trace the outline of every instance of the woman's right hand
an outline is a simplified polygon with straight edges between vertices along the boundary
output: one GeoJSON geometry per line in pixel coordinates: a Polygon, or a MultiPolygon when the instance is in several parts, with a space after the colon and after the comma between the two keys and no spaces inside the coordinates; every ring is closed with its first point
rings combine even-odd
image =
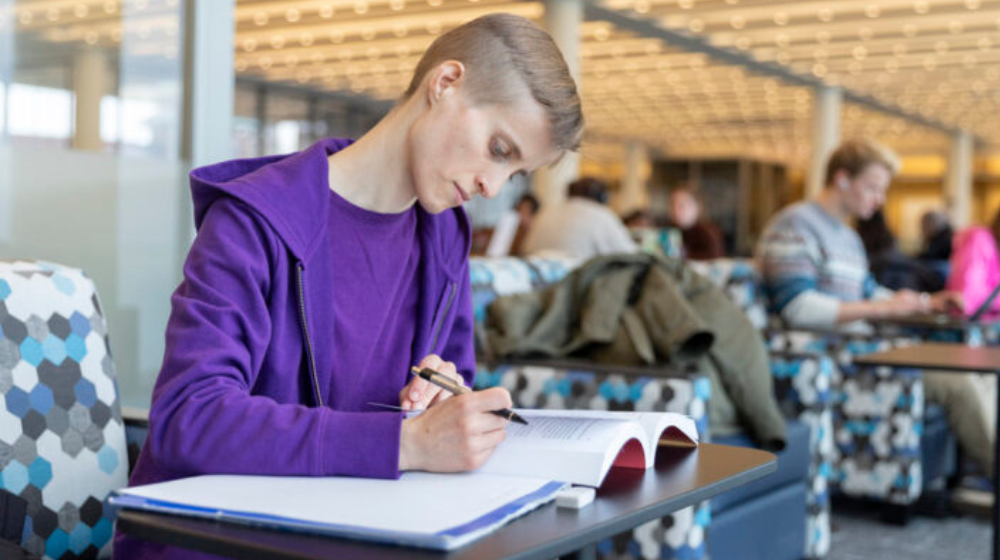
{"type": "Polygon", "coordinates": [[[503,441],[508,420],[488,412],[513,406],[510,395],[506,389],[496,387],[489,389],[455,396],[427,409],[421,414],[403,421],[400,438],[399,471],[420,470],[435,472],[457,472],[473,470],[483,465],[496,447],[503,441]]]}

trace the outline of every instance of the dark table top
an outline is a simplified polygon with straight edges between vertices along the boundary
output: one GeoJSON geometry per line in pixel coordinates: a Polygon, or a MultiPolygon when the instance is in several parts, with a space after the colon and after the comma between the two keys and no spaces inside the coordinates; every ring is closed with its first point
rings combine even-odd
{"type": "Polygon", "coordinates": [[[996,321],[971,321],[968,317],[945,314],[920,314],[907,317],[896,317],[889,319],[872,319],[871,323],[882,326],[914,327],[935,329],[966,330],[974,328],[984,328],[996,325],[996,321]]]}
{"type": "Polygon", "coordinates": [[[220,522],[129,510],[119,511],[117,530],[136,537],[239,558],[267,560],[282,559],[442,559],[511,560],[548,559],[568,553],[762,477],[776,470],[775,456],[761,450],[704,443],[695,449],[660,447],[654,470],[612,469],[592,504],[580,510],[565,509],[549,504],[514,521],[495,532],[458,550],[441,552],[256,528],[220,522]]]}
{"type": "Polygon", "coordinates": [[[870,323],[882,329],[889,328],[907,328],[927,330],[968,332],[975,329],[986,330],[1000,328],[1000,319],[993,317],[973,321],[963,315],[956,315],[938,313],[934,314],[919,314],[907,317],[899,317],[880,319],[870,319],[870,323]]]}
{"type": "Polygon", "coordinates": [[[974,347],[961,344],[926,343],[917,345],[897,348],[886,351],[854,356],[853,363],[860,365],[900,367],[906,367],[952,371],[991,373],[1000,372],[1000,347],[974,347]]]}

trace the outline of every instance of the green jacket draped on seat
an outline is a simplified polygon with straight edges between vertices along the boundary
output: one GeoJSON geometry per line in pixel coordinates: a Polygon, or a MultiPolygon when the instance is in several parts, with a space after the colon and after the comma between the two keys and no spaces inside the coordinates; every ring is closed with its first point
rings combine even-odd
{"type": "Polygon", "coordinates": [[[774,397],[766,347],[760,335],[738,307],[709,280],[691,271],[683,261],[643,254],[622,254],[595,258],[583,264],[563,280],[539,290],[497,298],[488,309],[485,339],[488,352],[496,358],[537,357],[575,357],[608,364],[636,366],[670,363],[689,364],[708,374],[714,389],[709,412],[714,434],[745,429],[766,449],[781,449],[785,441],[785,423],[774,397]]]}

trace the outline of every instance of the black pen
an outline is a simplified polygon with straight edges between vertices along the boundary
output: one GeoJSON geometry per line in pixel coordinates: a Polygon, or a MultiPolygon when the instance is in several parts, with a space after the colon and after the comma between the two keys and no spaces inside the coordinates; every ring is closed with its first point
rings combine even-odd
{"type": "MultiPolygon", "coordinates": [[[[472,390],[459,383],[456,383],[453,379],[429,368],[425,368],[421,369],[415,366],[411,368],[411,373],[454,394],[458,395],[471,392],[472,390]]],[[[503,409],[490,411],[491,413],[502,417],[510,421],[517,422],[527,426],[527,421],[513,411],[507,408],[503,409]]]]}

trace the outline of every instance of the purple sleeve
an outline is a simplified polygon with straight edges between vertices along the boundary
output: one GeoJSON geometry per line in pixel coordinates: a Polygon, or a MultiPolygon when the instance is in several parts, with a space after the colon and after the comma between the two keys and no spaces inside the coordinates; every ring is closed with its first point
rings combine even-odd
{"type": "Polygon", "coordinates": [[[271,287],[271,266],[279,255],[274,234],[259,223],[255,214],[240,203],[225,199],[214,203],[200,229],[184,265],[184,279],[172,297],[172,313],[167,327],[165,359],[154,391],[150,417],[149,450],[159,466],[181,476],[208,473],[288,475],[353,475],[388,478],[398,477],[399,413],[353,414],[295,404],[280,404],[269,397],[250,395],[259,375],[281,375],[296,383],[297,371],[261,371],[272,330],[267,297],[271,287]]]}
{"type": "Polygon", "coordinates": [[[459,276],[454,305],[455,309],[454,318],[441,354],[444,359],[455,363],[458,371],[464,378],[467,386],[472,387],[476,371],[476,362],[474,340],[473,310],[468,260],[463,263],[463,272],[459,276]]]}

